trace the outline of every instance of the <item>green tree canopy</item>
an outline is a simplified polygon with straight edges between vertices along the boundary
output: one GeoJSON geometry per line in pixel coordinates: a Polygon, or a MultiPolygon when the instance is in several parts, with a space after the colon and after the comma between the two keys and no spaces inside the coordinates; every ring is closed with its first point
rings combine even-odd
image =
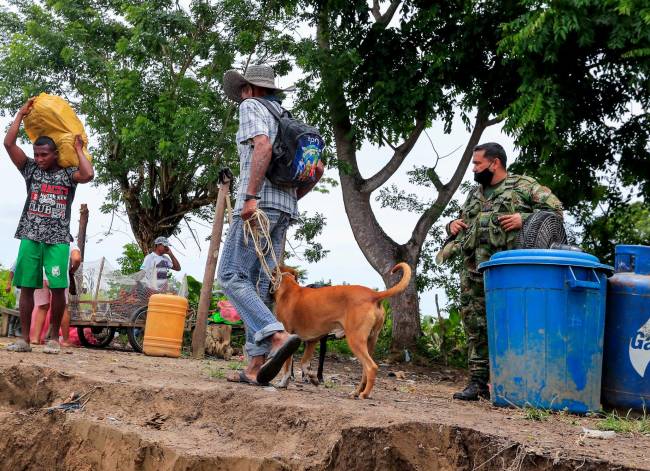
{"type": "Polygon", "coordinates": [[[534,168],[541,179],[551,185],[568,208],[588,200],[600,200],[604,195],[601,176],[615,168],[619,186],[637,187],[638,196],[650,196],[650,43],[650,2],[646,0],[588,0],[579,2],[529,2],[529,10],[518,18],[503,25],[504,38],[500,44],[500,54],[516,66],[521,80],[517,94],[503,111],[508,117],[505,128],[515,136],[520,152],[518,168],[534,168]]]}
{"type": "Polygon", "coordinates": [[[517,64],[522,80],[518,96],[507,108],[507,131],[513,134],[521,151],[516,169],[533,171],[559,195],[578,223],[576,239],[587,250],[611,264],[616,243],[650,244],[650,233],[645,222],[650,208],[647,203],[650,189],[650,4],[647,0],[589,0],[580,2],[532,2],[530,11],[502,27],[506,35],[501,43],[500,52],[517,64]]]}
{"type": "MultiPolygon", "coordinates": [[[[645,66],[633,68],[647,53],[647,16],[646,1],[565,2],[456,0],[445,2],[412,0],[381,2],[377,0],[325,1],[283,1],[286,8],[303,12],[303,18],[316,28],[315,34],[299,42],[295,54],[306,75],[300,90],[304,108],[327,131],[336,151],[346,212],[357,242],[371,265],[383,276],[387,285],[395,282],[387,273],[394,263],[405,260],[414,268],[420,263],[430,267],[431,256],[422,257],[427,238],[440,236],[433,225],[444,214],[468,167],[473,149],[486,127],[502,120],[522,151],[522,164],[515,169],[531,172],[560,194],[570,206],[589,198],[591,189],[598,186],[595,174],[616,159],[617,149],[609,137],[596,151],[601,155],[596,159],[592,156],[598,135],[617,136],[618,149],[634,135],[630,150],[646,144],[643,128],[646,118],[632,116],[628,126],[607,129],[608,122],[625,117],[629,102],[636,100],[647,110],[645,95],[648,85],[645,66]],[[424,129],[439,121],[449,133],[455,116],[461,116],[471,134],[451,178],[444,183],[436,171],[437,158],[432,152],[431,165],[409,170],[412,182],[430,188],[434,197],[428,201],[386,183],[402,165],[424,129]],[[409,240],[401,245],[390,238],[377,221],[369,201],[374,193],[382,205],[420,214],[409,240]],[[360,149],[363,141],[391,148],[394,154],[377,174],[364,179],[359,170],[360,149]],[[584,35],[571,32],[584,24],[584,35]]],[[[420,332],[417,288],[414,282],[405,293],[392,299],[394,318],[393,347],[413,346],[420,332]]],[[[628,153],[631,184],[646,172],[635,161],[642,154],[628,153]]],[[[431,282],[418,277],[421,286],[431,282]]]]}
{"type": "Polygon", "coordinates": [[[287,39],[272,28],[272,16],[261,12],[257,2],[244,0],[208,2],[196,0],[183,7],[173,0],[97,0],[37,1],[9,0],[9,8],[0,11],[0,106],[5,110],[16,110],[27,97],[43,91],[67,97],[84,117],[98,143],[94,148],[97,182],[110,187],[110,198],[103,207],[104,212],[124,207],[139,246],[145,252],[149,250],[155,236],[175,234],[181,221],[189,216],[212,217],[206,205],[216,199],[216,178],[219,167],[229,165],[237,171],[234,137],[236,129],[236,107],[223,96],[220,84],[224,71],[252,60],[272,61],[279,73],[285,72],[288,65],[277,56],[287,39]]]}

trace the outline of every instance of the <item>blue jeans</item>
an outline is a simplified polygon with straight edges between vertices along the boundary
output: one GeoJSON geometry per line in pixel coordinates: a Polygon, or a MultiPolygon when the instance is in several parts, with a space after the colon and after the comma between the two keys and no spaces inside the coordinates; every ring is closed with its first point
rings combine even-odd
{"type": "MultiPolygon", "coordinates": [[[[222,253],[217,275],[218,283],[238,312],[246,327],[246,351],[249,356],[258,356],[268,354],[271,346],[270,338],[275,332],[284,331],[284,326],[275,317],[269,308],[271,300],[269,291],[270,281],[267,275],[263,272],[252,239],[247,246],[244,241],[244,226],[242,218],[236,214],[229,229],[222,253]]],[[[270,221],[270,235],[276,258],[281,259],[285,237],[290,223],[290,215],[281,211],[268,208],[264,210],[270,221]]],[[[269,253],[266,258],[270,267],[275,268],[269,253]]]]}

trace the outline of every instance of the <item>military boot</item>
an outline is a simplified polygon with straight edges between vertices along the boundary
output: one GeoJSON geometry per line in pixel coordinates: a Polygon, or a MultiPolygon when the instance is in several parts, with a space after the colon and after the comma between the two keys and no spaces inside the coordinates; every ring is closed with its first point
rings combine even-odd
{"type": "Polygon", "coordinates": [[[472,380],[466,387],[463,391],[460,391],[453,394],[453,399],[468,401],[475,401],[479,399],[479,397],[489,399],[489,390],[486,383],[476,380],[472,380]]]}

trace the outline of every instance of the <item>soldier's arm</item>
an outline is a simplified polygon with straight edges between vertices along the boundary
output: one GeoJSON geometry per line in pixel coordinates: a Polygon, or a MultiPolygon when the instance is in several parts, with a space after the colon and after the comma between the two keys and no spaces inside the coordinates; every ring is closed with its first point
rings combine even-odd
{"type": "MultiPolygon", "coordinates": [[[[549,188],[539,184],[536,182],[531,185],[529,197],[530,197],[530,205],[534,212],[539,211],[547,211],[556,213],[561,218],[563,218],[563,209],[562,204],[558,198],[553,194],[549,188]]],[[[533,213],[522,213],[522,221],[524,221],[533,213]]]]}
{"type": "Polygon", "coordinates": [[[468,229],[467,223],[462,219],[466,209],[474,194],[473,189],[468,195],[456,219],[453,220],[446,224],[445,229],[448,236],[456,236],[460,230],[468,229]],[[458,228],[453,226],[457,226],[461,226],[458,228]]]}

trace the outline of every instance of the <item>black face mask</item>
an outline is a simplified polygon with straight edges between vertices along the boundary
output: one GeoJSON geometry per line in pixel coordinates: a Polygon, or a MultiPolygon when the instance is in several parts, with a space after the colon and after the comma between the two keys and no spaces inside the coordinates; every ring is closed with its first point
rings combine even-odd
{"type": "Polygon", "coordinates": [[[474,180],[478,183],[484,187],[489,186],[495,173],[489,169],[490,165],[482,171],[474,173],[474,180]]]}

